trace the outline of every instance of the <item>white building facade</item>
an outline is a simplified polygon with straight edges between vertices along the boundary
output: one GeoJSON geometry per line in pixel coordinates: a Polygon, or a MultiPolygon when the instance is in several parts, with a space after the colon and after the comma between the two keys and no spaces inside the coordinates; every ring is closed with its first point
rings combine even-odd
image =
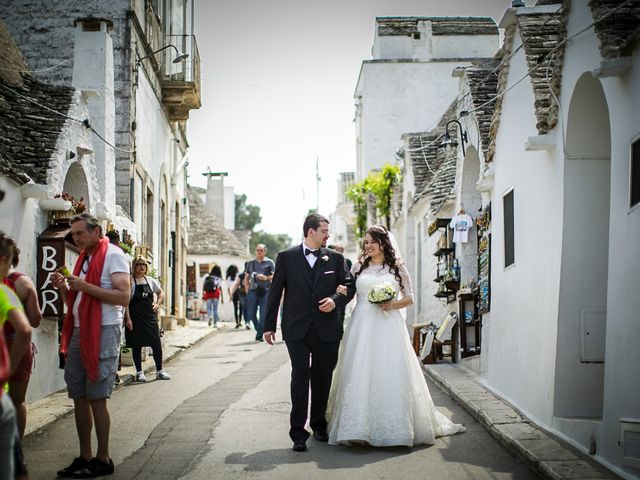
{"type": "Polygon", "coordinates": [[[498,30],[492,18],[474,17],[378,17],[376,21],[372,59],[363,61],[354,95],[356,107],[356,152],[357,158],[356,181],[360,181],[372,170],[380,168],[386,163],[396,164],[396,152],[400,146],[400,138],[403,133],[430,130],[435,124],[457,94],[457,81],[450,76],[453,67],[469,65],[475,59],[492,56],[498,48],[498,30]]]}
{"type": "MultiPolygon", "coordinates": [[[[491,309],[482,316],[482,351],[480,360],[469,364],[492,389],[510,401],[536,423],[588,453],[626,479],[640,476],[640,351],[634,343],[640,334],[637,274],[640,270],[639,244],[635,239],[640,233],[640,113],[640,50],[629,31],[631,18],[640,19],[640,9],[636,3],[620,3],[567,1],[507,10],[501,24],[505,29],[505,45],[500,55],[498,95],[487,152],[481,152],[477,189],[482,195],[482,207],[491,207],[491,309]]],[[[460,119],[465,130],[474,131],[477,111],[460,119]]],[[[461,103],[467,101],[462,88],[461,103]]]]}
{"type": "MultiPolygon", "coordinates": [[[[74,87],[84,93],[87,114],[78,113],[80,120],[88,119],[91,130],[88,134],[89,141],[82,144],[90,149],[94,164],[90,173],[72,166],[68,175],[60,166],[53,174],[62,179],[56,193],[64,191],[77,195],[83,184],[75,180],[84,178],[92,186],[87,191],[88,211],[134,242],[136,250],[150,260],[166,295],[161,315],[169,320],[186,318],[187,307],[186,284],[186,262],[188,207],[186,191],[186,166],[188,158],[186,127],[189,110],[200,106],[199,57],[192,26],[193,4],[192,0],[79,1],[45,3],[26,0],[14,1],[0,0],[4,21],[37,79],[63,87],[74,87]],[[180,52],[189,54],[186,60],[173,63],[180,52]]],[[[30,389],[28,400],[41,398],[30,389]]],[[[36,227],[31,233],[35,239],[42,230],[36,227]]]]}

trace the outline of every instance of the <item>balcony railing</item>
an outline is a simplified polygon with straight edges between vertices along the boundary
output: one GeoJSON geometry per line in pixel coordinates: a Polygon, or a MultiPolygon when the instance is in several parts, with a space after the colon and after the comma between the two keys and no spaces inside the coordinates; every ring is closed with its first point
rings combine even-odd
{"type": "Polygon", "coordinates": [[[165,35],[164,40],[164,45],[175,45],[178,50],[189,55],[186,59],[177,63],[172,63],[176,56],[176,51],[171,48],[161,52],[162,92],[163,102],[167,108],[171,120],[176,121],[188,119],[190,109],[201,108],[201,95],[200,91],[201,85],[200,58],[195,35],[165,35]]]}

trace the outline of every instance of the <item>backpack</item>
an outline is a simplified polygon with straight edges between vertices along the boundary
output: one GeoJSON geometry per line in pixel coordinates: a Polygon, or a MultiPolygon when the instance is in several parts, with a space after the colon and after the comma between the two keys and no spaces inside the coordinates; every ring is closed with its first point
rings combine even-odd
{"type": "Polygon", "coordinates": [[[210,275],[208,275],[205,279],[203,287],[203,291],[211,293],[214,292],[218,289],[219,289],[220,279],[217,277],[210,275]]]}

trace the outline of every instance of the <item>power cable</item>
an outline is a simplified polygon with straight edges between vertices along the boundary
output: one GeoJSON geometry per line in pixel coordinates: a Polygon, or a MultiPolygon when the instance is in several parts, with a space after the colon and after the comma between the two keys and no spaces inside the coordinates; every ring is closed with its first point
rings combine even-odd
{"type": "Polygon", "coordinates": [[[69,120],[83,124],[88,129],[94,133],[101,141],[115,150],[130,154],[135,153],[137,150],[128,150],[117,147],[101,136],[91,125],[88,119],[82,120],[75,118],[42,104],[36,101],[31,98],[21,94],[15,90],[1,83],[0,82],[0,87],[23,99],[28,101],[39,107],[69,120]]]}
{"type": "Polygon", "coordinates": [[[0,67],[0,70],[6,71],[10,71],[20,73],[40,73],[52,70],[58,67],[71,61],[70,59],[67,59],[57,64],[47,68],[36,70],[19,70],[8,68],[0,67]]]}

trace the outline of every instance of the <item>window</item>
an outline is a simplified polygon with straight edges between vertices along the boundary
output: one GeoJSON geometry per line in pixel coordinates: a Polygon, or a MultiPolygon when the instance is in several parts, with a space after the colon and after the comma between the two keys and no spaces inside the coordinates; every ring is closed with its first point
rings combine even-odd
{"type": "Polygon", "coordinates": [[[640,203],[640,139],[639,139],[632,143],[631,150],[630,182],[630,208],[640,203]]]}
{"type": "Polygon", "coordinates": [[[503,196],[504,226],[504,241],[505,263],[505,268],[515,263],[514,240],[514,191],[512,190],[503,196]]]}

